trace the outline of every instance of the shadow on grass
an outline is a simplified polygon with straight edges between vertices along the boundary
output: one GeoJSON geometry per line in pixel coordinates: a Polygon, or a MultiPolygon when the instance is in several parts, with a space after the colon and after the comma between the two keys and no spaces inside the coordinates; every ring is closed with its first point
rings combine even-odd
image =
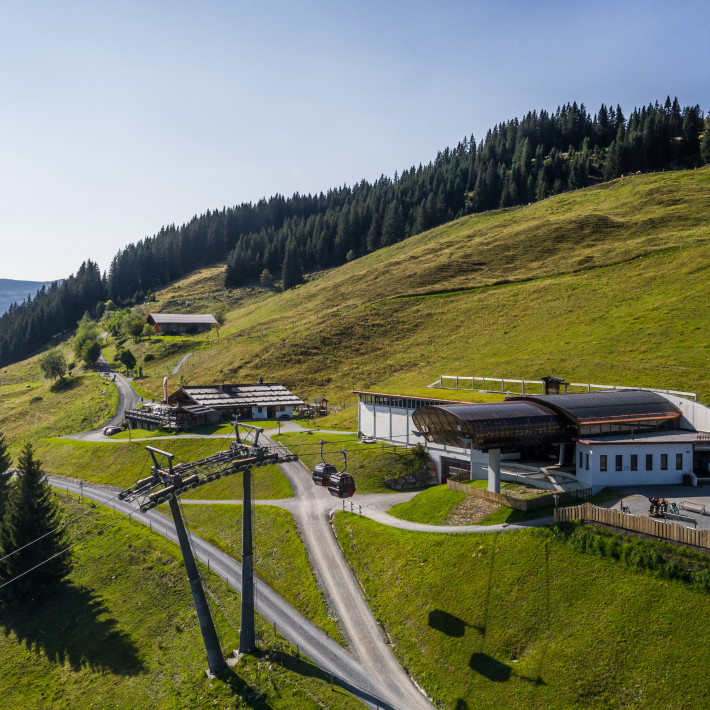
{"type": "Polygon", "coordinates": [[[43,654],[53,663],[61,666],[68,665],[75,671],[88,667],[96,671],[106,671],[121,675],[136,675],[144,670],[144,665],[138,655],[138,649],[129,636],[116,627],[116,621],[109,617],[101,597],[90,590],[65,583],[57,588],[52,597],[39,607],[8,607],[4,609],[0,626],[6,637],[13,633],[19,642],[38,654],[43,654]]]}
{"type": "Polygon", "coordinates": [[[450,613],[437,609],[429,612],[428,619],[428,625],[432,628],[445,634],[451,637],[464,637],[466,628],[470,625],[461,619],[450,613]]]}
{"type": "Polygon", "coordinates": [[[67,391],[74,389],[80,385],[81,381],[79,377],[72,377],[65,379],[59,379],[54,382],[49,388],[51,392],[55,393],[67,391]]]}

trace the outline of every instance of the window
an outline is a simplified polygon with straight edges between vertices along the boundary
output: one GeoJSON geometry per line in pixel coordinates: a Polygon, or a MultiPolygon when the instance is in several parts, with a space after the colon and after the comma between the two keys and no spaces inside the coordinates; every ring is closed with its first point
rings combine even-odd
{"type": "Polygon", "coordinates": [[[649,471],[653,470],[653,454],[646,454],[646,470],[649,471]]]}
{"type": "Polygon", "coordinates": [[[586,453],[586,470],[589,470],[589,460],[590,456],[589,453],[586,453]]]}
{"type": "Polygon", "coordinates": [[[683,454],[681,453],[677,453],[676,456],[676,470],[682,470],[683,466],[683,454]]]}
{"type": "Polygon", "coordinates": [[[630,454],[630,467],[631,471],[637,471],[638,469],[638,455],[634,454],[630,454]]]}
{"type": "Polygon", "coordinates": [[[579,455],[579,467],[580,469],[583,468],[583,454],[580,450],[579,455]]]}
{"type": "Polygon", "coordinates": [[[661,470],[667,470],[668,468],[668,454],[663,453],[665,454],[661,454],[661,470]]]}
{"type": "Polygon", "coordinates": [[[607,471],[607,455],[600,455],[600,471],[604,472],[607,471]]]}
{"type": "Polygon", "coordinates": [[[623,469],[623,455],[619,454],[618,453],[615,457],[615,470],[618,471],[622,471],[623,469]]]}

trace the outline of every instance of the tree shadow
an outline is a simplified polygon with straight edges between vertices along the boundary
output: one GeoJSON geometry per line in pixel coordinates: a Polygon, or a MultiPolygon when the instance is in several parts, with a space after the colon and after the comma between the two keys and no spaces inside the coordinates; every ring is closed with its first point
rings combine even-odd
{"type": "Polygon", "coordinates": [[[445,634],[451,637],[464,637],[466,628],[470,625],[463,620],[454,615],[438,609],[429,612],[428,619],[428,625],[432,628],[445,634]]]}
{"type": "Polygon", "coordinates": [[[62,666],[67,664],[75,671],[88,667],[96,671],[107,671],[121,675],[136,675],[144,670],[144,665],[138,655],[138,650],[129,635],[117,628],[115,619],[108,616],[108,611],[101,597],[91,590],[67,583],[59,585],[50,598],[40,606],[32,607],[11,606],[4,609],[0,624],[0,628],[7,638],[14,632],[19,643],[38,654],[43,653],[51,662],[62,666]]]}
{"type": "Polygon", "coordinates": [[[482,675],[493,682],[505,682],[509,680],[512,674],[512,668],[485,653],[474,652],[469,661],[469,667],[476,672],[482,675]]]}
{"type": "Polygon", "coordinates": [[[78,387],[81,383],[81,379],[78,377],[70,377],[66,378],[61,378],[52,383],[49,388],[52,393],[56,393],[60,392],[69,391],[78,387]]]}

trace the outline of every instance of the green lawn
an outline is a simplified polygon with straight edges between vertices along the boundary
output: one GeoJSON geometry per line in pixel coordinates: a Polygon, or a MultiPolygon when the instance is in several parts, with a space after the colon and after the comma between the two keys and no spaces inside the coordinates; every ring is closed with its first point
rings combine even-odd
{"type": "MultiPolygon", "coordinates": [[[[258,655],[242,659],[238,665],[212,681],[205,676],[206,657],[183,565],[176,557],[177,547],[143,527],[123,520],[75,548],[74,570],[66,582],[42,608],[27,610],[4,609],[0,618],[0,694],[2,707],[26,710],[73,710],[77,708],[119,708],[125,710],[236,708],[288,710],[356,709],[363,706],[340,689],[330,690],[330,678],[278,637],[274,638],[272,628],[259,620],[257,629],[258,655]]],[[[239,595],[202,567],[202,573],[210,593],[212,611],[223,648],[228,655],[238,644],[239,595]]],[[[101,508],[91,509],[70,496],[61,496],[68,514],[90,513],[69,528],[74,541],[120,518],[101,508]]]]}
{"type": "Polygon", "coordinates": [[[347,451],[347,471],[353,475],[358,492],[366,493],[383,492],[391,492],[383,483],[388,478],[395,478],[412,472],[421,466],[419,462],[411,453],[395,453],[383,451],[380,444],[362,444],[354,434],[323,434],[315,431],[313,434],[297,433],[286,433],[276,438],[296,454],[310,470],[321,460],[319,442],[322,438],[326,443],[324,450],[324,457],[326,461],[337,466],[338,470],[342,470],[344,458],[339,452],[342,448],[347,451]]]}
{"type": "MultiPolygon", "coordinates": [[[[310,566],[306,551],[290,513],[279,508],[259,505],[253,508],[253,536],[255,573],[307,618],[341,643],[343,639],[333,618],[329,614],[323,595],[318,586],[310,566]]],[[[183,515],[190,529],[235,559],[241,561],[242,539],[242,505],[215,504],[207,505],[182,505],[183,515]]],[[[167,506],[160,506],[160,511],[169,514],[167,506]]]]}
{"type": "Polygon", "coordinates": [[[634,571],[615,560],[578,552],[541,529],[501,534],[442,535],[395,530],[348,513],[337,513],[336,528],[340,542],[369,595],[375,615],[393,639],[395,650],[407,669],[442,708],[492,707],[549,708],[705,708],[710,702],[710,690],[706,678],[710,652],[704,639],[710,631],[709,596],[681,582],[661,579],[649,572],[634,571]]]}

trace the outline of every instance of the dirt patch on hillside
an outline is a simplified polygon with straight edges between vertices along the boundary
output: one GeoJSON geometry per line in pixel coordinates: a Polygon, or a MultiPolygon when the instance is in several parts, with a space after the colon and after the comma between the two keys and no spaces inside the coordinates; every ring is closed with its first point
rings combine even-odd
{"type": "Polygon", "coordinates": [[[472,496],[468,496],[465,500],[451,512],[445,523],[448,525],[459,525],[476,524],[490,515],[497,510],[500,506],[494,502],[477,498],[472,496]]]}

